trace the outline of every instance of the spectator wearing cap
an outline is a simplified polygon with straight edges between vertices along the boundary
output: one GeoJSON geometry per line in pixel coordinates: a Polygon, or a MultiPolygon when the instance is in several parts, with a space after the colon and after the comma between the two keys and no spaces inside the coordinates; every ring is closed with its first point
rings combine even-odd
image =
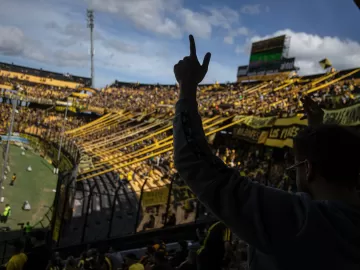
{"type": "Polygon", "coordinates": [[[251,245],[250,260],[250,269],[284,269],[301,270],[306,269],[347,270],[360,269],[360,199],[356,191],[359,176],[360,154],[360,136],[343,127],[337,126],[322,126],[323,111],[309,98],[304,101],[309,127],[294,140],[296,179],[299,192],[294,194],[264,186],[240,176],[236,170],[229,168],[213,154],[207,143],[198,111],[196,99],[196,87],[204,79],[210,60],[210,54],[206,55],[203,65],[200,65],[197,59],[194,38],[190,36],[190,55],[179,62],[174,68],[176,78],[180,84],[180,99],[176,105],[176,116],[174,120],[174,154],[175,164],[181,178],[185,180],[191,189],[206,206],[237,235],[251,245]]]}

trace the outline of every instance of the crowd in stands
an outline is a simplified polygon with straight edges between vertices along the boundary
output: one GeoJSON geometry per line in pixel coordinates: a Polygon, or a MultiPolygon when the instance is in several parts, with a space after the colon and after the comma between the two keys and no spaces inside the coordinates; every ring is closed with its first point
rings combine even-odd
{"type": "MultiPolygon", "coordinates": [[[[64,122],[64,113],[49,112],[45,110],[37,108],[31,108],[23,106],[18,106],[16,110],[14,121],[14,125],[13,129],[15,132],[28,133],[38,135],[44,137],[50,134],[59,134],[65,122],[65,128],[66,130],[74,128],[89,121],[82,117],[71,116],[67,115],[67,121],[64,122]]],[[[3,134],[7,133],[9,125],[12,112],[12,105],[7,103],[0,103],[0,132],[3,134]]]]}
{"type": "MultiPolygon", "coordinates": [[[[334,73],[334,76],[315,85],[302,82],[270,82],[265,84],[257,90],[246,90],[252,88],[251,84],[244,85],[240,84],[224,84],[226,85],[215,84],[211,86],[200,86],[198,93],[205,92],[207,93],[198,95],[199,110],[202,115],[209,116],[216,114],[230,115],[237,114],[249,114],[261,116],[273,116],[285,114],[290,115],[296,114],[302,107],[300,100],[305,94],[309,90],[313,87],[325,84],[339,77],[340,76],[334,73]]],[[[111,109],[119,108],[137,112],[146,110],[148,112],[154,110],[171,114],[173,110],[172,106],[176,103],[178,96],[177,86],[164,86],[156,85],[152,86],[130,85],[123,86],[116,84],[117,87],[110,86],[98,95],[90,99],[90,104],[96,104],[111,109]]],[[[328,108],[337,108],[354,103],[358,97],[353,94],[358,94],[359,90],[356,82],[350,78],[330,85],[322,89],[311,94],[315,100],[328,108]]]]}
{"type": "MultiPolygon", "coordinates": [[[[70,135],[67,139],[76,143],[83,151],[88,150],[91,156],[97,151],[94,162],[105,162],[111,158],[121,158],[165,139],[171,135],[171,131],[162,132],[147,139],[140,140],[148,134],[165,128],[170,122],[174,114],[174,105],[178,98],[178,91],[177,86],[172,86],[129,84],[124,84],[117,82],[98,93],[84,98],[78,99],[74,102],[83,106],[102,107],[109,111],[130,112],[134,117],[121,124],[112,126],[73,138],[70,135]],[[152,118],[162,122],[148,129],[147,122],[130,120],[139,116],[148,121],[152,118]],[[118,144],[130,144],[123,148],[104,155],[108,148],[114,149],[118,144]],[[108,142],[92,149],[81,145],[88,144],[95,144],[104,140],[108,142]],[[135,140],[141,141],[131,144],[135,140]]],[[[309,89],[329,82],[341,76],[335,72],[333,76],[319,83],[312,84],[307,81],[295,81],[299,78],[294,78],[287,81],[275,81],[264,83],[232,84],[216,84],[199,87],[198,95],[199,111],[205,117],[211,117],[217,115],[227,116],[243,114],[250,114],[258,116],[292,116],[303,109],[300,100],[309,89]]],[[[65,122],[63,112],[58,113],[48,110],[36,109],[22,106],[18,106],[17,113],[15,119],[14,131],[36,134],[47,138],[53,134],[58,140],[64,123],[66,131],[81,126],[90,120],[86,117],[68,116],[65,122]]],[[[140,191],[145,182],[146,188],[153,189],[170,183],[176,173],[171,150],[158,156],[144,161],[134,162],[129,166],[118,169],[119,180],[128,182],[136,192],[140,191]]],[[[276,181],[267,184],[283,188],[291,186],[284,184],[283,176],[284,172],[278,165],[274,171],[275,163],[269,168],[269,159],[265,157],[260,157],[250,153],[239,153],[239,149],[214,149],[218,156],[230,166],[238,168],[242,175],[246,175],[262,183],[266,181],[268,174],[277,171],[276,181]]],[[[357,102],[359,94],[359,89],[356,81],[350,77],[314,92],[310,95],[325,108],[340,108],[357,102]]],[[[41,84],[26,83],[26,81],[0,76],[2,81],[16,87],[24,97],[41,98],[52,100],[65,99],[75,90],[41,84]]],[[[10,90],[1,90],[2,96],[0,130],[5,134],[8,127],[11,111],[11,105],[7,103],[9,96],[10,90]]],[[[140,229],[153,228],[154,224],[161,223],[161,216],[162,210],[149,208],[149,220],[140,225],[140,229]],[[152,213],[156,213],[155,221],[151,221],[152,213]]],[[[188,215],[181,213],[182,219],[177,215],[178,209],[174,207],[173,212],[178,222],[188,219],[188,215]]],[[[26,78],[24,70],[20,70],[26,78]]]]}
{"type": "MultiPolygon", "coordinates": [[[[62,100],[70,96],[74,89],[56,86],[50,86],[43,84],[28,82],[2,76],[0,79],[0,84],[7,85],[9,89],[1,90],[0,97],[5,98],[12,98],[13,94],[13,90],[18,90],[18,96],[23,100],[43,104],[52,104],[52,102],[58,100],[62,100]]],[[[25,77],[20,77],[21,79],[25,79],[25,77]]]]}
{"type": "MultiPolygon", "coordinates": [[[[178,97],[177,87],[156,85],[124,84],[117,82],[98,93],[75,101],[85,107],[90,106],[102,107],[107,110],[114,111],[130,112],[135,117],[142,115],[164,121],[157,126],[148,129],[145,122],[128,121],[120,125],[115,125],[72,139],[77,143],[83,143],[98,142],[105,138],[109,142],[95,150],[104,151],[109,147],[114,147],[120,143],[124,144],[141,138],[150,132],[165,127],[171,120],[174,114],[174,105],[178,97]]],[[[341,76],[335,72],[333,76],[319,83],[312,84],[308,81],[302,82],[294,78],[288,81],[245,84],[217,84],[199,87],[199,112],[206,117],[218,115],[226,116],[244,114],[250,114],[260,116],[292,116],[303,109],[300,100],[309,89],[329,82],[341,76]]],[[[174,168],[171,150],[147,161],[140,161],[118,171],[120,180],[125,180],[133,183],[135,190],[139,191],[145,179],[150,179],[147,184],[150,189],[168,183],[176,171],[174,168]]],[[[40,134],[44,137],[49,134],[60,134],[63,124],[63,114],[19,106],[15,121],[15,131],[40,134]]],[[[311,93],[313,99],[327,108],[340,108],[357,102],[359,95],[359,88],[356,81],[350,77],[311,93]]],[[[15,86],[25,97],[51,99],[63,99],[71,94],[74,89],[66,89],[38,84],[31,86],[26,86],[26,82],[0,75],[0,79],[4,83],[15,86]]],[[[267,161],[258,161],[256,166],[244,159],[234,158],[238,153],[233,149],[221,153],[223,160],[233,167],[238,167],[243,173],[247,173],[257,179],[265,177],[267,170],[267,161]],[[250,163],[250,168],[257,167],[256,171],[247,168],[250,163]]],[[[172,133],[167,131],[129,146],[111,155],[117,157],[127,155],[164,139],[172,133]]],[[[2,98],[0,128],[4,134],[7,128],[12,107],[7,103],[9,90],[1,90],[2,98]]],[[[68,116],[65,129],[69,130],[82,125],[87,122],[86,117],[68,116]]],[[[15,68],[11,70],[21,71],[25,77],[27,73],[36,74],[15,68]]],[[[10,66],[3,65],[2,70],[9,70],[10,66]]],[[[106,161],[108,157],[102,156],[99,161],[106,161]]]]}
{"type": "MultiPolygon", "coordinates": [[[[253,83],[239,84],[219,84],[200,86],[198,91],[207,93],[199,96],[198,102],[201,115],[210,116],[218,114],[226,115],[241,114],[248,114],[262,116],[287,115],[294,115],[302,108],[300,100],[308,90],[329,82],[340,77],[345,74],[332,71],[334,76],[315,84],[296,77],[283,81],[273,81],[262,84],[253,83]]],[[[122,84],[117,82],[94,95],[85,95],[75,101],[79,107],[86,108],[91,107],[104,108],[109,111],[153,112],[163,113],[173,116],[173,107],[177,100],[177,87],[173,85],[156,85],[122,84]]],[[[349,77],[311,93],[311,96],[325,107],[330,108],[338,108],[354,103],[358,98],[359,89],[356,81],[349,77]]],[[[8,85],[16,89],[22,89],[21,96],[30,100],[35,100],[40,98],[44,101],[64,100],[76,90],[57,86],[50,86],[45,84],[29,82],[4,75],[0,72],[0,84],[8,85]]],[[[2,96],[10,96],[10,91],[2,91],[2,96]]],[[[25,78],[27,73],[22,73],[25,78]]]]}
{"type": "Polygon", "coordinates": [[[51,252],[46,245],[46,231],[36,231],[28,233],[24,233],[23,237],[12,242],[11,245],[12,254],[8,261],[2,266],[2,269],[13,270],[30,270],[34,269],[59,270],[113,270],[195,270],[208,269],[203,267],[212,263],[224,269],[233,270],[243,270],[247,269],[247,245],[230,232],[230,231],[222,222],[215,222],[209,225],[202,225],[197,230],[197,239],[191,241],[181,240],[177,243],[165,243],[159,239],[153,240],[147,247],[124,251],[117,251],[108,246],[94,248],[90,246],[77,257],[67,254],[65,250],[61,253],[57,252],[51,252]]]}
{"type": "Polygon", "coordinates": [[[45,79],[54,79],[64,81],[75,82],[83,85],[88,86],[91,84],[91,79],[83,77],[75,76],[68,73],[63,74],[59,73],[46,71],[41,69],[36,69],[12,64],[4,63],[0,63],[0,70],[21,73],[25,75],[31,75],[35,76],[42,77],[45,79]]]}
{"type": "MultiPolygon", "coordinates": [[[[96,157],[98,163],[109,160],[109,154],[105,153],[108,147],[115,147],[120,143],[129,145],[111,153],[112,158],[121,158],[149,146],[154,145],[171,135],[171,131],[162,132],[149,138],[140,140],[148,134],[167,127],[174,115],[174,105],[178,99],[178,86],[167,86],[155,85],[151,86],[115,84],[98,93],[75,101],[85,108],[89,106],[104,108],[108,111],[131,113],[133,117],[123,123],[76,137],[67,136],[68,140],[73,140],[81,149],[96,157]],[[160,120],[159,124],[147,129],[150,117],[160,120]],[[106,145],[90,148],[90,145],[104,140],[108,141],[106,145]],[[141,116],[148,122],[132,120],[141,116]],[[138,139],[139,143],[129,144],[138,139]]],[[[197,269],[197,260],[206,237],[199,237],[199,245],[193,244],[194,248],[189,247],[187,242],[181,242],[177,251],[167,250],[162,242],[155,243],[148,247],[146,254],[130,253],[126,255],[108,249],[104,250],[88,249],[78,258],[64,258],[62,254],[50,254],[44,249],[45,239],[43,234],[39,233],[31,236],[27,235],[24,241],[14,242],[14,255],[7,264],[6,269],[125,269],[133,270],[140,269],[197,269]]],[[[258,84],[217,84],[199,87],[198,95],[199,111],[203,117],[240,115],[273,116],[292,116],[303,110],[301,99],[312,88],[329,82],[338,77],[335,73],[331,78],[314,85],[307,82],[295,82],[296,78],[288,82],[270,82],[258,84]]],[[[213,149],[214,153],[229,166],[238,169],[240,174],[260,183],[292,192],[297,191],[292,177],[285,172],[286,163],[291,157],[287,156],[282,163],[272,162],[271,154],[261,153],[255,148],[244,151],[232,144],[231,147],[218,146],[213,149]]],[[[35,103],[41,99],[50,101],[63,100],[71,96],[75,89],[26,82],[26,74],[44,77],[47,80],[56,79],[87,84],[83,79],[68,75],[54,74],[4,64],[0,64],[0,83],[19,90],[19,95],[35,103]],[[24,77],[12,78],[1,76],[1,70],[21,72],[24,77]]],[[[131,184],[135,192],[139,192],[145,182],[148,189],[154,189],[170,183],[177,174],[174,164],[172,150],[155,157],[135,162],[128,166],[118,169],[119,180],[131,184]]],[[[14,131],[47,137],[51,134],[59,135],[65,122],[65,130],[72,130],[90,121],[87,117],[69,116],[64,122],[64,114],[42,109],[37,109],[19,105],[15,118],[14,131]]],[[[358,102],[360,92],[358,83],[352,77],[332,84],[310,94],[313,99],[325,108],[332,109],[345,107],[358,102]]],[[[247,257],[246,245],[237,239],[233,241],[226,239],[228,245],[220,250],[221,263],[225,269],[245,269],[244,263],[247,257]]],[[[11,89],[0,91],[0,133],[7,133],[12,107],[7,101],[11,96],[11,89]]],[[[158,207],[149,207],[146,211],[150,214],[139,226],[139,231],[155,228],[157,223],[164,223],[163,214],[165,210],[158,207]]],[[[175,219],[168,219],[169,225],[188,221],[189,213],[185,208],[190,208],[193,215],[196,207],[182,204],[179,219],[179,208],[175,203],[168,214],[175,219]]],[[[216,239],[215,251],[208,251],[211,257],[220,257],[215,254],[224,243],[216,239]]]]}

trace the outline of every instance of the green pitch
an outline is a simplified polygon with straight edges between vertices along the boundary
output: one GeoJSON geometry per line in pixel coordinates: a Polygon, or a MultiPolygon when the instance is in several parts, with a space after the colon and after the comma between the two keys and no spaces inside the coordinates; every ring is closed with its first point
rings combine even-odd
{"type": "MultiPolygon", "coordinates": [[[[7,178],[3,184],[4,188],[2,191],[2,195],[5,199],[3,203],[0,203],[0,213],[2,214],[6,203],[10,204],[12,212],[10,217],[5,225],[14,230],[19,229],[18,223],[26,223],[28,220],[32,226],[37,225],[34,227],[41,227],[40,220],[45,227],[50,223],[44,216],[49,212],[49,218],[52,218],[49,210],[53,203],[56,188],[57,176],[53,174],[53,166],[38,155],[28,150],[25,153],[23,157],[21,148],[11,144],[10,151],[10,167],[11,171],[7,174],[7,178]],[[31,207],[31,211],[24,211],[22,208],[24,201],[29,201],[31,207]],[[10,186],[11,178],[15,172],[17,176],[14,186],[10,186]],[[30,165],[32,167],[32,171],[28,173],[27,169],[30,165]]],[[[0,173],[3,165],[2,151],[0,151],[0,173]]],[[[4,225],[0,223],[0,227],[4,225]]]]}

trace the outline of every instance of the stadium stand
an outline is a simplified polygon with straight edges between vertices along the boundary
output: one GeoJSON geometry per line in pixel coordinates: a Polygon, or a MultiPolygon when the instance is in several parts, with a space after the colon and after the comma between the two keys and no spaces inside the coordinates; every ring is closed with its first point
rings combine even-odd
{"type": "MultiPolygon", "coordinates": [[[[73,188],[74,199],[71,222],[65,224],[59,246],[65,247],[76,244],[93,243],[98,249],[79,247],[84,254],[81,258],[79,252],[75,251],[70,255],[75,256],[75,266],[82,260],[91,264],[105,264],[104,255],[114,265],[128,254],[137,262],[145,255],[152,257],[153,253],[145,254],[146,245],[153,244],[145,234],[157,229],[153,235],[172,241],[183,239],[199,241],[194,235],[196,228],[214,221],[213,217],[201,205],[177,175],[172,156],[172,131],[171,120],[174,115],[174,104],[178,98],[177,85],[150,85],[116,82],[99,92],[89,88],[89,79],[11,65],[2,63],[0,67],[1,96],[0,113],[0,132],[5,135],[11,113],[10,99],[14,96],[11,90],[23,88],[25,92],[23,103],[18,106],[19,113],[16,117],[14,131],[22,133],[34,134],[58,143],[62,128],[65,122],[65,150],[72,144],[79,148],[81,164],[79,168],[76,184],[73,188]],[[137,242],[137,249],[133,250],[133,243],[119,247],[121,252],[109,251],[110,239],[132,237],[137,234],[144,239],[137,242]],[[196,224],[181,238],[171,230],[175,224],[178,229],[187,224],[196,224]],[[66,101],[71,102],[67,121],[63,121],[66,101]],[[99,245],[107,242],[105,250],[99,245]]],[[[356,119],[345,119],[342,110],[357,110],[360,95],[359,82],[360,75],[359,68],[309,76],[288,78],[282,81],[266,81],[205,85],[200,87],[199,108],[208,138],[218,156],[230,166],[238,169],[240,173],[261,183],[292,192],[296,191],[293,177],[285,174],[285,166],[290,163],[292,140],[281,140],[272,136],[272,131],[287,121],[290,126],[306,126],[301,118],[303,109],[300,99],[307,94],[327,110],[328,115],[336,114],[343,115],[335,120],[342,124],[356,126],[360,124],[356,119]]],[[[233,240],[233,256],[230,261],[234,269],[242,269],[246,256],[245,243],[233,240]]],[[[62,259],[57,255],[50,262],[51,267],[71,266],[74,262],[65,249],[59,249],[62,259]]],[[[169,261],[181,250],[179,245],[169,244],[167,248],[169,261]]],[[[197,248],[199,243],[191,243],[197,248]]]]}

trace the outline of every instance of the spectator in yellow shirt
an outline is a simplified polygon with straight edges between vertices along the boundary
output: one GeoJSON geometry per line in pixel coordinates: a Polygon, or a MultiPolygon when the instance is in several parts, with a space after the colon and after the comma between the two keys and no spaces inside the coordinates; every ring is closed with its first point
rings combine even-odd
{"type": "Polygon", "coordinates": [[[25,264],[27,260],[27,256],[26,255],[23,251],[24,251],[24,244],[22,241],[18,240],[13,243],[14,251],[14,253],[6,265],[6,270],[22,270],[24,265],[25,264]]]}

